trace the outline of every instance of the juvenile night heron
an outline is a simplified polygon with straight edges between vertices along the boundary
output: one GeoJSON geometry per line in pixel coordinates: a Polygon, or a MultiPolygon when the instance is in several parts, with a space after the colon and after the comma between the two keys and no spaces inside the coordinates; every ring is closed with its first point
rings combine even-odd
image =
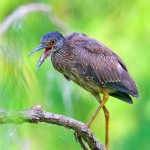
{"type": "Polygon", "coordinates": [[[44,35],[41,39],[41,44],[33,50],[30,54],[32,54],[37,51],[41,49],[46,48],[43,54],[40,58],[36,69],[38,69],[47,57],[51,55],[51,61],[55,69],[62,73],[67,80],[71,80],[83,88],[91,93],[98,101],[100,105],[87,124],[88,128],[89,127],[100,110],[103,109],[105,117],[106,122],[105,139],[105,143],[107,150],[109,145],[108,142],[109,113],[105,105],[109,97],[109,95],[131,104],[133,102],[130,95],[134,97],[139,97],[138,91],[134,81],[129,74],[127,70],[126,66],[120,58],[106,46],[96,40],[89,37],[84,34],[77,33],[73,33],[69,35],[65,36],[58,32],[51,32],[44,35]],[[101,101],[100,93],[103,94],[103,98],[101,101]]]}

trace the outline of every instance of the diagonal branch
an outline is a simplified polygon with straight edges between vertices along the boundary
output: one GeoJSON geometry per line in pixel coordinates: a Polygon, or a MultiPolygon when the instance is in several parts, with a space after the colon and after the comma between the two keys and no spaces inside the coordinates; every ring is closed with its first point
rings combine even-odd
{"type": "Polygon", "coordinates": [[[83,140],[87,143],[91,150],[105,150],[105,149],[104,145],[102,145],[88,128],[85,124],[72,118],[57,114],[52,114],[54,113],[43,111],[40,104],[29,109],[21,111],[12,111],[8,110],[0,109],[0,124],[6,124],[8,123],[19,124],[27,122],[30,123],[35,123],[42,122],[54,124],[56,125],[65,127],[71,129],[75,131],[75,136],[77,140],[80,144],[82,148],[83,149],[87,149],[84,144],[83,140]]]}

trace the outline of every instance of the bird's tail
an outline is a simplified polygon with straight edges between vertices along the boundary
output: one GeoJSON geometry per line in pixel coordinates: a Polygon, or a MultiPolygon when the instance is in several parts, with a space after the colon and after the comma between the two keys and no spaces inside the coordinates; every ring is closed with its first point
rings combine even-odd
{"type": "Polygon", "coordinates": [[[129,94],[123,93],[124,92],[120,92],[116,91],[118,92],[108,94],[110,95],[121,100],[131,104],[133,103],[132,99],[129,94]]]}
{"type": "Polygon", "coordinates": [[[124,97],[126,97],[130,102],[129,94],[134,97],[140,98],[139,97],[139,95],[137,87],[134,81],[130,76],[128,73],[129,72],[124,72],[124,74],[122,76],[121,82],[117,82],[111,83],[113,82],[106,84],[109,86],[117,90],[115,91],[117,92],[112,93],[114,94],[114,97],[116,97],[120,99],[124,97]]]}

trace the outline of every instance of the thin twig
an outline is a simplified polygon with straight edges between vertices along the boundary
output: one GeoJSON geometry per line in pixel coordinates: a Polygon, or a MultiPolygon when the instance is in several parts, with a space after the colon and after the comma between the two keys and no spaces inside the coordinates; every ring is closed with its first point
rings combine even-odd
{"type": "Polygon", "coordinates": [[[76,141],[80,143],[80,147],[81,146],[83,150],[88,150],[83,141],[80,135],[76,132],[74,134],[76,141]]]}
{"type": "Polygon", "coordinates": [[[41,105],[37,105],[29,109],[21,111],[12,111],[8,110],[0,109],[0,124],[8,124],[6,123],[20,124],[26,122],[31,123],[35,123],[42,122],[54,124],[60,126],[61,126],[74,130],[77,134],[77,138],[80,143],[80,146],[82,142],[82,147],[83,145],[83,141],[81,142],[81,138],[85,141],[91,150],[105,150],[105,148],[98,140],[93,134],[90,129],[88,129],[87,125],[83,123],[72,118],[68,117],[58,114],[56,114],[42,110],[41,105]]]}

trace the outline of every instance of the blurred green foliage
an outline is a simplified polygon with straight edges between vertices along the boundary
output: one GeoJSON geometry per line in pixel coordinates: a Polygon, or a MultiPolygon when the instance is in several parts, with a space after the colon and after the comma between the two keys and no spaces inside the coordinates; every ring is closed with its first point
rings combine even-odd
{"type": "MultiPolygon", "coordinates": [[[[110,112],[110,148],[113,150],[149,150],[150,132],[150,73],[149,69],[150,47],[149,37],[150,33],[150,0],[121,0],[123,1],[115,0],[111,1],[107,0],[89,0],[85,1],[77,0],[73,1],[69,0],[42,0],[43,3],[51,6],[54,14],[66,23],[69,27],[69,31],[82,32],[100,41],[109,47],[123,59],[130,73],[135,80],[139,88],[140,96],[139,100],[134,99],[134,105],[127,104],[112,97],[106,105],[110,112]]],[[[28,55],[32,49],[38,45],[42,35],[48,32],[57,30],[63,33],[62,30],[55,26],[44,13],[38,12],[32,12],[21,18],[14,21],[5,34],[0,37],[0,107],[8,109],[17,110],[29,108],[37,104],[41,104],[45,110],[66,115],[85,122],[86,123],[98,106],[97,101],[88,93],[73,83],[66,81],[62,75],[55,70],[48,59],[37,72],[35,70],[36,64],[42,52],[39,52],[30,57],[28,55]]],[[[14,125],[0,125],[0,149],[7,150],[46,150],[50,149],[59,150],[64,150],[69,149],[74,150],[81,149],[79,145],[75,141],[73,135],[73,131],[69,131],[61,127],[41,123],[37,125],[30,124],[14,125]]],[[[22,5],[41,1],[21,0],[0,0],[0,21],[1,23],[17,8],[22,5]]],[[[98,139],[104,143],[104,117],[102,111],[94,122],[91,128],[98,139]]]]}

